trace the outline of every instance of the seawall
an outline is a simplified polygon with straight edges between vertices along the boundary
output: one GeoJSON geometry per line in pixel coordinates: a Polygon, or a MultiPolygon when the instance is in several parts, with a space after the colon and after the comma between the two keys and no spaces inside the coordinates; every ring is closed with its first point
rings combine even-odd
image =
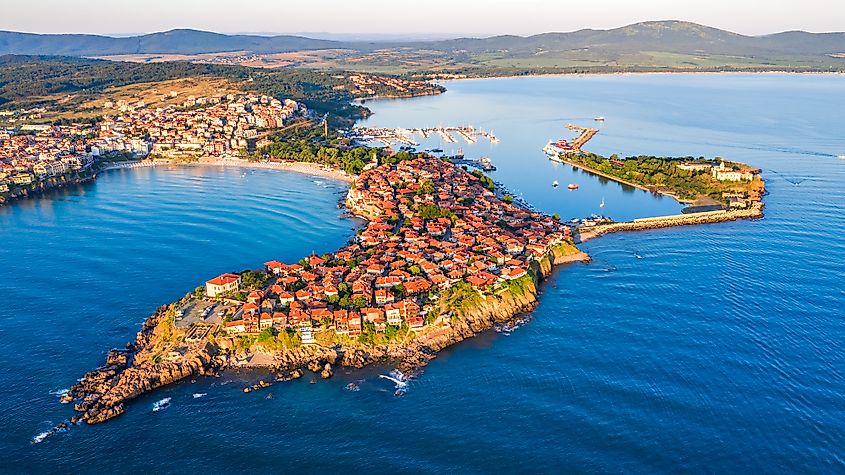
{"type": "Polygon", "coordinates": [[[625,231],[637,231],[687,225],[708,224],[746,219],[759,219],[763,217],[763,202],[756,202],[749,209],[733,210],[725,210],[706,212],[674,215],[636,219],[632,221],[580,227],[579,232],[581,242],[609,233],[625,231]]]}

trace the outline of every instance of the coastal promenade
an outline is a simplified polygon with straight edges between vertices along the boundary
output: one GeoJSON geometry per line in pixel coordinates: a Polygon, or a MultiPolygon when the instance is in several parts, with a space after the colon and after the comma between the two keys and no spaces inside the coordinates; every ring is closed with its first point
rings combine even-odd
{"type": "MultiPolygon", "coordinates": [[[[695,202],[695,200],[684,199],[673,194],[663,191],[656,191],[645,186],[599,171],[568,159],[560,155],[556,160],[587,172],[616,182],[631,187],[650,192],[656,192],[663,195],[671,197],[680,203],[691,204],[695,202]]],[[[704,203],[708,205],[713,203],[704,203]]]]}

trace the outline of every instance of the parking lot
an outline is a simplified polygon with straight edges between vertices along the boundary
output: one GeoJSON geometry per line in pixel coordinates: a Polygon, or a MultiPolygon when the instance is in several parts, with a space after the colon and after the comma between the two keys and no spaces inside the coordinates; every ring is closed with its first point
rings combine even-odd
{"type": "Polygon", "coordinates": [[[234,306],[228,305],[210,300],[203,299],[201,300],[193,300],[185,305],[177,311],[175,319],[175,326],[181,328],[185,328],[197,323],[210,324],[208,325],[220,324],[225,315],[230,314],[234,311],[234,306]]]}

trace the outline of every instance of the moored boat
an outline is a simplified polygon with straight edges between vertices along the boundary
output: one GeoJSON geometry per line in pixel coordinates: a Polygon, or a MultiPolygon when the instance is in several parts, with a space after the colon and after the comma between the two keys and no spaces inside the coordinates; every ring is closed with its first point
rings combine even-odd
{"type": "Polygon", "coordinates": [[[579,185],[574,183],[571,183],[566,187],[571,190],[575,190],[579,188],[579,185]]]}
{"type": "Polygon", "coordinates": [[[557,160],[559,159],[560,155],[565,154],[574,153],[574,148],[570,145],[568,141],[565,140],[551,141],[551,139],[543,149],[544,152],[550,159],[557,160]]]}

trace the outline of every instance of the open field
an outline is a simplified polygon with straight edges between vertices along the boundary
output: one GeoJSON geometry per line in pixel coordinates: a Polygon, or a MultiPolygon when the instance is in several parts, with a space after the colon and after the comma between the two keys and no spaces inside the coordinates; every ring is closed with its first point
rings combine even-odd
{"type": "Polygon", "coordinates": [[[153,82],[146,82],[107,88],[102,91],[81,92],[69,94],[56,94],[32,97],[26,102],[37,103],[48,103],[54,105],[40,114],[39,122],[62,120],[81,120],[94,118],[107,114],[119,114],[121,105],[131,106],[162,107],[183,103],[188,96],[204,97],[234,93],[241,91],[237,84],[227,79],[207,77],[188,78],[153,82]]]}
{"type": "Polygon", "coordinates": [[[210,53],[192,55],[186,54],[134,54],[95,56],[91,59],[98,59],[139,63],[157,63],[173,61],[185,61],[208,64],[223,64],[262,68],[274,68],[291,66],[319,64],[324,61],[331,61],[353,53],[349,50],[337,49],[311,50],[266,54],[256,54],[246,51],[210,53]]]}

